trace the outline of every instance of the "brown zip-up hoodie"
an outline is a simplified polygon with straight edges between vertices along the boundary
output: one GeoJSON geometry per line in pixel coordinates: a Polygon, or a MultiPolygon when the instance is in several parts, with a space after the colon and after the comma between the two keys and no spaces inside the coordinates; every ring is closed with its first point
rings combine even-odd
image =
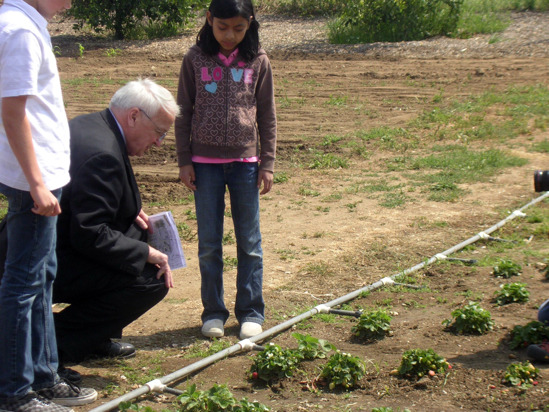
{"type": "Polygon", "coordinates": [[[273,172],[276,147],[276,117],[272,71],[269,59],[262,48],[257,57],[250,62],[243,61],[238,55],[228,68],[217,57],[205,55],[197,45],[189,49],[183,60],[180,73],[177,100],[182,110],[175,123],[175,131],[178,161],[178,166],[190,165],[192,155],[219,158],[246,158],[259,155],[260,161],[260,169],[273,172]]]}

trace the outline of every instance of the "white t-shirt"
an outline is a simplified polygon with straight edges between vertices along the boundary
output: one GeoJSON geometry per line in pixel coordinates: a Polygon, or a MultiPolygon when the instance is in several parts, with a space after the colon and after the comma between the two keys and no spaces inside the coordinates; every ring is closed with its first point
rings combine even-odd
{"type": "MultiPolygon", "coordinates": [[[[52,49],[51,39],[47,29],[47,21],[31,6],[21,0],[4,0],[4,4],[0,8],[0,98],[19,96],[27,96],[26,113],[30,123],[35,152],[45,185],[50,190],[61,188],[69,182],[70,148],[70,133],[62,96],[60,81],[55,56],[52,49]]],[[[0,182],[8,186],[21,190],[29,191],[29,185],[9,145],[3,123],[0,116],[0,182]]]]}

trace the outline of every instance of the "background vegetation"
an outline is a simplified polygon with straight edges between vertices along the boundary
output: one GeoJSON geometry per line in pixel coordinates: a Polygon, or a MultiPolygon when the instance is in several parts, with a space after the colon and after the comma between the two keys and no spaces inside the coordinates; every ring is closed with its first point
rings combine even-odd
{"type": "MultiPolygon", "coordinates": [[[[438,35],[466,38],[479,33],[494,33],[504,30],[509,23],[509,11],[549,11],[549,0],[360,0],[349,2],[345,0],[256,0],[256,6],[260,12],[292,16],[328,18],[328,38],[333,43],[345,44],[368,43],[382,41],[394,42],[398,41],[419,40],[438,35]]],[[[183,31],[208,5],[211,0],[119,0],[115,2],[108,0],[75,0],[69,14],[77,20],[76,26],[80,28],[88,27],[98,32],[105,32],[119,39],[157,38],[174,36],[183,31]]]]}

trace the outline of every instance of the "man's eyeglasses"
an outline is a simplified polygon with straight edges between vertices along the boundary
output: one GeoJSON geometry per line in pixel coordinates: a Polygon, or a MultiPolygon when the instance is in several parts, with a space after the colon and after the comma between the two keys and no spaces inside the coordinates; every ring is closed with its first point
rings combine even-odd
{"type": "Polygon", "coordinates": [[[157,140],[159,143],[163,141],[166,136],[168,132],[163,132],[161,128],[158,127],[158,126],[151,118],[143,109],[139,108],[140,111],[151,121],[155,128],[156,133],[157,133],[160,135],[157,140]]]}

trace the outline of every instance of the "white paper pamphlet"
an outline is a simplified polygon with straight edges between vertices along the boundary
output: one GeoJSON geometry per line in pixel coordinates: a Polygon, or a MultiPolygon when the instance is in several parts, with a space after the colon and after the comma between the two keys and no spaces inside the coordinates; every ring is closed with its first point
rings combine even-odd
{"type": "Polygon", "coordinates": [[[186,267],[186,262],[181,243],[178,230],[172,215],[171,211],[165,211],[149,216],[149,222],[152,229],[152,233],[149,232],[148,237],[148,243],[156,249],[168,255],[170,268],[173,270],[186,267]]]}

